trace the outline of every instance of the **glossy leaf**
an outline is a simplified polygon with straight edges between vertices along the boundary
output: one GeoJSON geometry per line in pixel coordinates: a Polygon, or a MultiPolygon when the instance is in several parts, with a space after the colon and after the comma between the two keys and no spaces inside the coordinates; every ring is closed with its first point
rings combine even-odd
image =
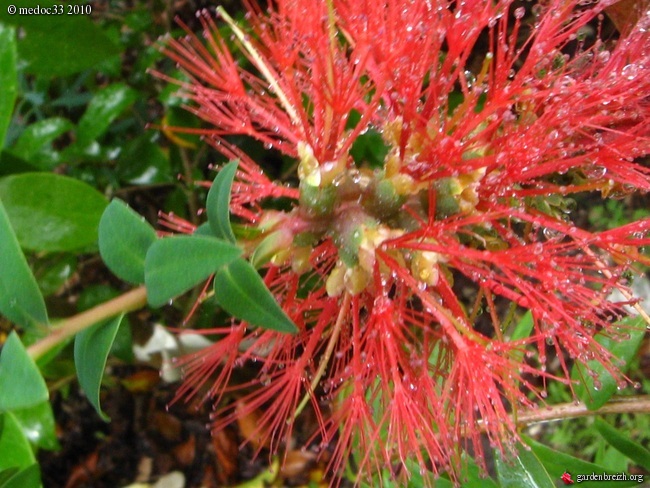
{"type": "Polygon", "coordinates": [[[23,248],[38,251],[72,251],[86,248],[96,242],[99,222],[107,203],[103,195],[89,185],[72,178],[51,173],[24,173],[7,177],[0,180],[0,195],[19,242],[23,248]]]}
{"type": "Polygon", "coordinates": [[[215,297],[220,306],[230,314],[255,326],[287,333],[296,333],[298,329],[291,319],[286,315],[271,293],[258,273],[249,262],[238,258],[219,271],[215,276],[214,283],[215,297]]]}
{"type": "MultiPolygon", "coordinates": [[[[617,381],[605,368],[602,364],[596,361],[590,361],[586,367],[578,363],[574,366],[571,376],[573,380],[580,380],[580,384],[575,389],[577,396],[585,403],[589,409],[594,410],[599,408],[606,403],[617,390],[617,381]]],[[[640,317],[629,317],[620,322],[621,333],[629,334],[629,339],[619,341],[601,334],[596,334],[595,339],[616,357],[623,361],[626,366],[635,355],[642,341],[646,329],[644,320],[640,317]]],[[[628,368],[625,366],[621,368],[623,372],[628,368]]]]}
{"type": "Polygon", "coordinates": [[[0,128],[0,150],[4,147],[5,136],[11,120],[12,115],[17,92],[16,47],[15,32],[14,28],[0,23],[0,88],[0,128]]]}
{"type": "Polygon", "coordinates": [[[52,407],[49,401],[45,401],[29,408],[12,411],[26,436],[32,445],[49,450],[54,450],[60,447],[57,439],[55,422],[52,407]]]}
{"type": "Polygon", "coordinates": [[[553,480],[533,451],[527,450],[524,446],[519,446],[517,456],[510,458],[504,459],[500,453],[496,452],[496,467],[499,481],[502,488],[555,488],[555,484],[553,480]]]}
{"type": "Polygon", "coordinates": [[[116,118],[137,99],[137,92],[123,83],[116,83],[105,88],[96,94],[90,102],[85,112],[79,121],[77,135],[77,144],[82,147],[88,144],[103,134],[110,125],[112,121],[116,118]]]}
{"type": "Polygon", "coordinates": [[[596,418],[594,426],[599,433],[608,443],[635,463],[644,469],[650,472],[650,450],[633,441],[614,428],[602,419],[596,418]]]}
{"type": "Polygon", "coordinates": [[[120,179],[131,184],[141,185],[148,184],[163,183],[172,181],[172,172],[169,160],[167,156],[158,143],[152,140],[151,134],[145,134],[131,141],[123,148],[117,161],[117,171],[120,179]]]}
{"type": "Polygon", "coordinates": [[[27,126],[14,145],[11,149],[12,154],[38,167],[48,169],[60,162],[60,156],[52,150],[51,143],[63,134],[73,129],[74,125],[67,119],[59,117],[53,117],[36,122],[27,126]]]}
{"type": "Polygon", "coordinates": [[[26,351],[16,332],[11,332],[3,347],[0,356],[0,412],[29,408],[48,400],[49,396],[45,382],[33,360],[26,351]]]}
{"type": "Polygon", "coordinates": [[[173,298],[187,291],[208,278],[220,269],[241,255],[241,250],[236,246],[214,238],[199,236],[175,236],[156,241],[150,247],[145,260],[145,281],[149,303],[154,307],[161,306],[173,298]]]}
{"type": "Polygon", "coordinates": [[[50,77],[65,76],[95,67],[110,57],[118,54],[120,50],[108,37],[100,26],[94,23],[88,15],[66,15],[66,3],[56,2],[49,0],[12,0],[10,4],[20,7],[52,6],[57,5],[61,15],[8,15],[6,7],[0,10],[0,20],[7,23],[21,26],[23,33],[18,48],[19,56],[25,65],[23,69],[27,73],[50,77]]]}
{"type": "Polygon", "coordinates": [[[74,255],[66,253],[51,254],[40,259],[34,264],[34,273],[39,287],[44,296],[49,296],[60,290],[62,286],[72,278],[77,269],[77,261],[74,255]]]}
{"type": "Polygon", "coordinates": [[[35,459],[33,451],[19,424],[14,415],[10,412],[0,414],[0,452],[0,471],[9,468],[16,468],[23,469],[28,467],[35,463],[35,459]]]}
{"type": "Polygon", "coordinates": [[[79,382],[88,399],[102,419],[106,421],[111,419],[101,410],[100,401],[100,395],[101,383],[107,359],[124,314],[122,314],[114,318],[103,321],[79,333],[75,338],[74,351],[74,358],[79,382]]]}
{"type": "Polygon", "coordinates": [[[17,239],[11,226],[3,205],[2,199],[0,197],[0,312],[10,320],[25,328],[34,328],[39,324],[48,324],[47,312],[44,301],[37,284],[21,250],[17,239]]]}
{"type": "Polygon", "coordinates": [[[233,243],[236,241],[230,222],[230,205],[232,185],[236,174],[238,163],[237,161],[232,161],[224,166],[219,172],[214,181],[209,191],[207,198],[206,207],[209,224],[215,236],[233,243]]]}
{"type": "Polygon", "coordinates": [[[112,272],[124,281],[135,284],[142,284],[145,280],[145,259],[148,249],[156,239],[155,230],[139,215],[120,200],[115,199],[108,205],[101,218],[99,225],[99,250],[103,260],[112,272]]]}
{"type": "Polygon", "coordinates": [[[22,470],[18,470],[5,480],[0,480],[0,488],[35,488],[41,486],[41,482],[39,465],[35,463],[22,470]]]}
{"type": "MultiPolygon", "coordinates": [[[[579,474],[596,473],[602,473],[615,474],[615,472],[604,467],[598,464],[588,462],[565,453],[554,450],[529,438],[524,438],[525,442],[529,445],[534,453],[544,466],[553,479],[559,480],[562,475],[567,472],[573,475],[575,482],[575,475],[579,474]]],[[[625,488],[631,486],[637,486],[636,481],[626,481],[604,480],[598,482],[598,486],[604,488],[625,488]]]]}

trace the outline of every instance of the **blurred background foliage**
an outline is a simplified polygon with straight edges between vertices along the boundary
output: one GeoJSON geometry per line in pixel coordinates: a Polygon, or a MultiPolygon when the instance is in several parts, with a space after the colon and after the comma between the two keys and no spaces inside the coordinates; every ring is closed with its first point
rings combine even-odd
{"type": "MultiPolygon", "coordinates": [[[[0,12],[0,199],[44,299],[49,318],[68,317],[119,295],[129,288],[106,269],[97,253],[97,230],[100,216],[112,198],[122,199],[156,227],[160,210],[197,222],[208,190],[195,182],[214,179],[211,166],[225,161],[196,135],[170,133],[165,126],[201,127],[201,122],[183,108],[184,100],[176,95],[176,87],[148,73],[153,69],[177,78],[183,76],[158,50],[163,35],[185,35],[173,20],[177,16],[198,32],[195,11],[216,6],[204,0],[101,0],[75,4],[41,0],[10,0],[16,8],[63,7],[62,15],[11,15],[4,4],[0,12]]],[[[157,334],[173,343],[154,324],[197,327],[214,323],[215,312],[200,311],[184,324],[198,291],[161,310],[134,312],[116,323],[106,373],[101,379],[103,409],[113,422],[105,424],[79,390],[72,342],[40,359],[24,379],[45,377],[46,385],[34,380],[34,397],[49,392],[50,400],[32,404],[0,405],[0,487],[50,486],[119,486],[165,479],[173,486],[225,486],[251,481],[245,486],[324,484],[323,469],[309,452],[297,452],[280,474],[264,455],[252,460],[252,449],[238,449],[243,437],[254,428],[255,418],[242,418],[235,429],[209,437],[209,407],[173,401],[175,387],[160,381],[159,368],[168,364],[163,345],[142,354],[143,345],[157,334]],[[139,362],[133,353],[140,348],[139,362]]],[[[642,445],[650,445],[650,417],[629,414],[564,421],[532,427],[526,433],[545,445],[522,454],[521,460],[531,455],[553,475],[551,486],[560,482],[556,470],[586,470],[594,465],[576,463],[578,459],[617,472],[650,474],[650,454],[642,445]],[[550,448],[567,453],[560,464],[550,448]]],[[[642,201],[631,198],[595,204],[579,220],[599,230],[650,215],[642,201]]],[[[634,356],[628,374],[639,390],[618,392],[639,394],[650,391],[650,344],[646,336],[634,356]]],[[[258,144],[236,139],[272,177],[281,177],[289,163],[258,144]]],[[[19,344],[12,345],[12,322],[0,316],[0,342],[17,363],[28,362],[19,344]]],[[[371,133],[354,146],[354,157],[379,161],[377,134],[371,133]]],[[[494,481],[479,480],[474,465],[468,465],[470,482],[512,487],[499,460],[494,481]]],[[[572,401],[567,389],[554,383],[547,388],[549,404],[572,401]]],[[[20,340],[27,347],[43,334],[37,327],[23,327],[20,340]]],[[[235,0],[220,3],[237,19],[243,16],[241,4],[235,0]]],[[[425,481],[415,475],[410,485],[421,486],[425,481]]],[[[548,486],[548,477],[537,477],[538,486],[548,486]]],[[[9,355],[3,355],[6,374],[9,355]]]]}

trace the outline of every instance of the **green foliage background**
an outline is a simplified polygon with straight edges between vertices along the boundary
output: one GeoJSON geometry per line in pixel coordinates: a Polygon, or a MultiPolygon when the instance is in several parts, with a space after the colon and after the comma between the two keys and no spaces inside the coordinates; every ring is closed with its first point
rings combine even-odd
{"type": "MultiPolygon", "coordinates": [[[[49,333],[50,324],[128,291],[130,283],[143,283],[146,260],[163,264],[185,247],[176,239],[154,241],[158,209],[198,223],[197,210],[206,206],[213,232],[231,234],[227,215],[211,215],[210,199],[228,198],[231,183],[214,197],[194,182],[214,178],[209,166],[225,162],[195,135],[169,135],[161,126],[200,127],[200,122],[182,108],[185,101],[176,95],[174,87],[147,72],[155,69],[177,79],[182,76],[157,48],[159,36],[183,34],[171,20],[177,14],[193,27],[194,12],[205,5],[192,0],[132,2],[114,0],[79,4],[87,14],[69,14],[69,4],[43,0],[11,0],[17,8],[64,6],[62,15],[11,15],[3,4],[0,14],[0,313],[1,354],[0,359],[0,487],[39,487],[38,451],[59,448],[47,385],[66,385],[64,379],[76,376],[100,416],[99,394],[106,361],[132,362],[132,328],[138,325],[126,315],[101,322],[34,361],[25,349],[49,333]],[[114,197],[126,202],[150,223],[144,223],[123,204],[115,203],[114,197]],[[97,257],[103,242],[108,251],[101,253],[113,276],[97,257]],[[125,225],[129,229],[127,242],[119,237],[125,225]],[[121,244],[124,251],[111,256],[121,244]],[[146,254],[154,244],[156,252],[146,254]]],[[[494,479],[482,480],[470,458],[465,486],[556,486],[562,472],[650,472],[650,422],[648,415],[618,415],[565,421],[535,430],[511,461],[497,459],[494,479]]],[[[630,363],[629,377],[641,387],[636,392],[618,391],[615,383],[602,390],[588,384],[581,390],[583,399],[603,404],[614,396],[650,391],[649,381],[642,374],[636,353],[644,335],[644,325],[636,322],[629,344],[607,346],[630,363]]],[[[630,201],[611,201],[593,208],[588,217],[591,225],[601,229],[649,214],[646,209],[635,209],[630,201]]],[[[165,274],[179,271],[154,268],[179,289],[160,291],[154,300],[159,306],[205,277],[205,258],[216,245],[222,253],[228,244],[196,238],[196,274],[186,283],[174,283],[165,274]]],[[[273,176],[282,174],[288,163],[249,141],[238,141],[273,176]]],[[[223,269],[220,280],[236,284],[237,277],[255,272],[233,254],[231,265],[208,263],[208,274],[223,269]]],[[[355,157],[382,160],[374,133],[354,145],[355,157]]],[[[187,314],[197,296],[195,290],[159,314],[170,319],[187,314]]],[[[565,387],[549,386],[549,404],[572,400],[565,387]]],[[[212,323],[220,312],[201,312],[192,319],[195,327],[212,323]]],[[[292,324],[276,313],[277,329],[291,331],[292,324]]],[[[427,482],[425,473],[413,477],[408,486],[422,486],[427,482]]],[[[584,486],[635,486],[639,483],[584,483],[584,486]]],[[[235,315],[247,312],[230,310],[231,294],[220,305],[235,315]]],[[[231,13],[241,12],[240,5],[225,5],[231,13]]],[[[443,478],[438,486],[452,484],[443,478]]],[[[525,316],[519,326],[527,327],[525,316]]]]}

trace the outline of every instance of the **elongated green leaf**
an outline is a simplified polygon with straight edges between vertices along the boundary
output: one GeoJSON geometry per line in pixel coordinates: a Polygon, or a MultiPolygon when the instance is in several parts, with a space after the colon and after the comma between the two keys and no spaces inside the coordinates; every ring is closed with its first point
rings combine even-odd
{"type": "Polygon", "coordinates": [[[80,333],[75,337],[74,354],[75,364],[79,381],[88,399],[102,419],[106,421],[111,419],[101,410],[100,399],[101,382],[109,352],[111,348],[124,314],[122,314],[114,318],[103,321],[80,333]]]}
{"type": "Polygon", "coordinates": [[[220,306],[230,314],[255,326],[287,333],[296,333],[298,329],[291,319],[286,315],[264,283],[260,276],[250,263],[241,258],[233,261],[216,273],[214,283],[215,297],[220,306]]]}
{"type": "Polygon", "coordinates": [[[145,279],[145,259],[148,249],[156,239],[156,234],[153,228],[140,216],[119,200],[113,200],[106,209],[101,218],[99,226],[99,248],[102,258],[111,271],[123,280],[135,284],[143,284],[145,279]]]}
{"type": "Polygon", "coordinates": [[[479,468],[471,457],[467,456],[462,465],[463,480],[461,486],[463,488],[500,488],[496,481],[489,477],[486,477],[480,468],[479,468]]]}
{"type": "MultiPolygon", "coordinates": [[[[512,342],[524,339],[529,337],[530,333],[533,328],[534,324],[531,311],[527,311],[515,326],[510,338],[512,342]]],[[[524,353],[524,349],[516,349],[511,353],[516,360],[521,361],[523,360],[524,353]]]]}
{"type": "Polygon", "coordinates": [[[27,328],[33,328],[38,324],[48,324],[48,317],[44,301],[37,284],[20,248],[18,241],[11,226],[3,205],[2,199],[0,197],[0,312],[13,322],[27,328]]]}
{"type": "Polygon", "coordinates": [[[241,251],[238,247],[223,241],[208,237],[196,236],[176,236],[158,240],[152,244],[147,253],[145,261],[145,281],[149,303],[155,307],[163,305],[173,298],[185,292],[205,280],[220,269],[241,255],[241,251]]]}
{"type": "Polygon", "coordinates": [[[38,167],[47,169],[60,162],[60,156],[51,149],[51,143],[57,138],[63,134],[73,129],[74,125],[68,119],[57,117],[53,117],[36,122],[28,126],[18,139],[15,144],[11,149],[12,154],[38,167]]]}
{"type": "Polygon", "coordinates": [[[0,412],[22,409],[35,406],[47,400],[49,396],[45,382],[33,360],[27,353],[16,333],[12,332],[5,343],[0,356],[0,412]]]}
{"type": "Polygon", "coordinates": [[[215,236],[233,243],[236,241],[230,222],[230,203],[232,186],[237,169],[238,161],[232,161],[226,165],[220,170],[211,187],[207,197],[206,207],[209,224],[215,236]]]}
{"type": "Polygon", "coordinates": [[[514,341],[523,339],[529,337],[530,333],[533,328],[533,320],[532,315],[530,311],[527,311],[524,315],[519,321],[515,327],[511,335],[511,340],[514,341]]]}
{"type": "Polygon", "coordinates": [[[12,411],[25,435],[32,445],[49,450],[54,450],[60,447],[56,436],[54,416],[52,406],[48,400],[29,408],[16,410],[12,411]]]}
{"type": "Polygon", "coordinates": [[[646,448],[628,438],[614,428],[602,419],[597,418],[595,421],[595,427],[603,438],[617,450],[626,456],[635,463],[646,470],[650,470],[650,451],[646,448]]]}
{"type": "Polygon", "coordinates": [[[518,453],[516,457],[504,460],[500,453],[496,452],[496,465],[498,477],[502,488],[555,488],[555,484],[551,477],[533,451],[528,450],[523,446],[519,446],[518,453]]]}
{"type": "Polygon", "coordinates": [[[15,33],[15,29],[0,23],[0,88],[0,128],[0,149],[4,148],[4,142],[7,129],[11,120],[12,114],[17,92],[16,48],[15,33]]]}
{"type": "Polygon", "coordinates": [[[18,471],[4,481],[0,480],[0,488],[36,488],[41,486],[40,471],[39,465],[35,463],[24,469],[18,471]]]}
{"type": "MultiPolygon", "coordinates": [[[[561,476],[566,472],[571,475],[575,483],[577,474],[605,473],[610,474],[616,474],[617,473],[598,464],[588,462],[572,456],[552,449],[529,438],[524,438],[525,442],[530,446],[537,457],[542,463],[553,479],[560,480],[561,476]]],[[[598,482],[598,487],[607,488],[638,486],[637,481],[603,480],[598,482]]]]}
{"type": "Polygon", "coordinates": [[[36,462],[33,451],[19,424],[14,415],[10,412],[0,414],[0,421],[1,425],[0,432],[0,471],[9,468],[16,468],[23,469],[28,467],[36,462]]]}
{"type": "Polygon", "coordinates": [[[88,144],[103,134],[114,119],[118,116],[137,99],[137,92],[123,83],[116,83],[105,88],[96,94],[90,102],[86,111],[79,122],[77,136],[78,140],[78,144],[82,147],[88,144]]]}
{"type": "Polygon", "coordinates": [[[39,251],[68,251],[86,248],[96,242],[99,222],[107,203],[103,195],[89,185],[75,179],[51,173],[25,173],[0,179],[0,198],[3,202],[19,242],[23,248],[39,251]]]}
{"type": "MultiPolygon", "coordinates": [[[[591,411],[599,408],[606,403],[617,390],[617,381],[605,368],[602,364],[596,361],[590,361],[586,367],[576,362],[571,374],[572,380],[580,380],[581,382],[575,389],[577,394],[591,411]]],[[[645,333],[645,321],[640,317],[630,317],[620,321],[620,329],[622,333],[629,334],[629,339],[620,341],[615,340],[602,334],[596,334],[595,339],[616,357],[623,361],[625,365],[635,356],[645,333]]],[[[620,369],[625,373],[627,366],[620,369]]]]}
{"type": "MultiPolygon", "coordinates": [[[[82,312],[118,297],[121,294],[119,290],[107,285],[89,285],[80,293],[77,302],[77,311],[82,312]]],[[[115,357],[126,363],[130,363],[134,361],[132,330],[128,315],[122,319],[119,327],[110,352],[110,355],[115,357]]]]}

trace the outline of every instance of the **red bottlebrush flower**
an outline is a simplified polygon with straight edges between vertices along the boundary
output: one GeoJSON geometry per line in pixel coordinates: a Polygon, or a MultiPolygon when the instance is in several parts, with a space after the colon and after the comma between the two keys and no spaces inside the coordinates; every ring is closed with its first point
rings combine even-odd
{"type": "Polygon", "coordinates": [[[649,262],[637,249],[649,243],[650,218],[598,234],[574,225],[570,195],[597,193],[606,198],[650,190],[650,170],[639,161],[650,156],[650,14],[645,15],[619,39],[582,38],[602,25],[601,13],[613,0],[585,6],[579,0],[553,0],[515,9],[511,1],[461,2],[434,0],[389,0],[378,3],[365,0],[277,0],[267,13],[248,3],[248,32],[223,13],[250,68],[237,63],[207,12],[200,15],[204,40],[194,35],[171,41],[164,50],[190,77],[180,87],[193,103],[189,109],[213,126],[202,133],[225,156],[241,160],[232,195],[232,213],[260,231],[242,245],[247,252],[263,248],[265,282],[301,331],[294,336],[247,328],[245,322],[210,331],[221,336],[217,344],[186,359],[186,392],[212,380],[208,395],[217,403],[216,429],[260,408],[263,412],[257,433],[275,451],[282,449],[300,412],[309,401],[321,425],[313,440],[337,443],[330,467],[337,471],[352,453],[362,470],[408,472],[411,467],[459,476],[462,450],[469,449],[482,459],[481,434],[503,451],[519,438],[510,413],[544,400],[546,381],[557,380],[571,385],[568,362],[598,361],[619,377],[609,352],[594,339],[595,333],[619,334],[614,322],[625,314],[622,304],[607,298],[618,289],[633,302],[624,278],[636,262],[649,262]],[[297,160],[297,189],[270,181],[250,158],[223,138],[234,133],[250,136],[297,160]],[[353,158],[353,143],[365,140],[368,129],[382,135],[380,168],[353,158]],[[510,340],[512,318],[530,310],[534,326],[529,336],[510,340]],[[232,373],[247,361],[258,362],[258,377],[236,383],[232,373]],[[263,199],[290,198],[294,206],[287,212],[265,210],[263,199]],[[558,357],[560,372],[546,372],[548,354],[558,357]],[[221,402],[226,392],[240,394],[237,403],[221,402]]]}

